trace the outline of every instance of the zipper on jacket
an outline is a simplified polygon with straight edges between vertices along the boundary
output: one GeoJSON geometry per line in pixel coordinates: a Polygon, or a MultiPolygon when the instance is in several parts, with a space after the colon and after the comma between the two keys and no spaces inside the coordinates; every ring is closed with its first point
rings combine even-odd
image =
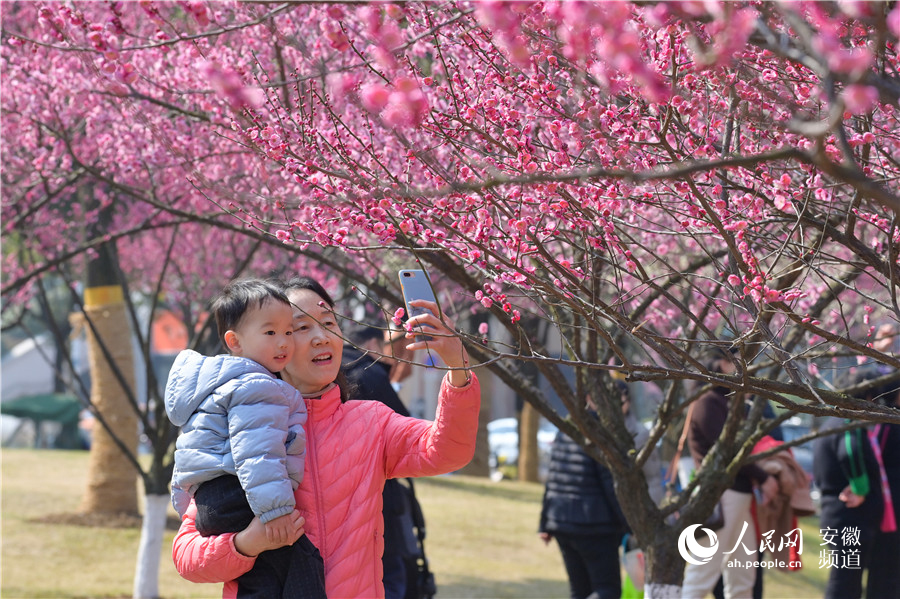
{"type": "MultiPolygon", "coordinates": [[[[314,430],[315,426],[309,426],[307,430],[307,451],[310,452],[310,461],[313,465],[312,472],[306,474],[312,474],[312,488],[314,499],[315,514],[319,527],[319,550],[323,557],[327,552],[325,547],[327,535],[325,528],[325,519],[322,508],[323,501],[319,490],[320,486],[318,475],[318,458],[314,430]]],[[[316,400],[307,400],[307,423],[314,422],[313,413],[316,400]]]]}

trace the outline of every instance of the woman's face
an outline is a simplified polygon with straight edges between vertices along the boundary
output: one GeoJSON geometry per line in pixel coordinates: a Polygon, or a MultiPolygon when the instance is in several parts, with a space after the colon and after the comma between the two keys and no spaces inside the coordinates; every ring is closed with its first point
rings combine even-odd
{"type": "Polygon", "coordinates": [[[343,342],[337,320],[330,307],[315,292],[303,289],[288,291],[288,297],[293,305],[293,338],[295,346],[293,358],[284,370],[285,379],[302,393],[311,394],[320,391],[336,380],[341,363],[343,342]]]}

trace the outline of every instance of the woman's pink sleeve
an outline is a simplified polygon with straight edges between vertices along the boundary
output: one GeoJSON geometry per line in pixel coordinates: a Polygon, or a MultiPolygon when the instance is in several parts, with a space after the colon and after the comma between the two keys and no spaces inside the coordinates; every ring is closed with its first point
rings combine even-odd
{"type": "Polygon", "coordinates": [[[235,549],[233,539],[236,533],[226,533],[221,535],[205,537],[198,532],[195,525],[196,507],[192,501],[184,516],[173,543],[173,560],[177,570],[182,577],[192,582],[203,583],[218,583],[234,580],[251,569],[256,559],[241,554],[235,549]]]}
{"type": "Polygon", "coordinates": [[[458,470],[470,462],[475,450],[481,394],[479,381],[473,373],[469,384],[460,389],[449,384],[449,375],[444,377],[439,393],[437,412],[433,422],[404,417],[394,413],[386,424],[385,435],[388,441],[386,445],[386,470],[388,478],[431,476],[458,470]]]}

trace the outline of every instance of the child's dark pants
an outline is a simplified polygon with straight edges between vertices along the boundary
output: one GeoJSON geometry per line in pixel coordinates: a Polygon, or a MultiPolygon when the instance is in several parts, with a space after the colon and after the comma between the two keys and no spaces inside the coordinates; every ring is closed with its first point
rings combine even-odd
{"type": "MultiPolygon", "coordinates": [[[[253,568],[238,579],[238,598],[269,599],[281,597],[285,599],[322,599],[326,597],[323,560],[317,549],[305,535],[292,545],[260,553],[253,568]]],[[[237,477],[233,475],[226,475],[203,483],[196,491],[194,498],[197,509],[196,526],[201,535],[210,536],[231,532],[239,532],[249,525],[254,515],[246,499],[246,495],[237,477]]]]}

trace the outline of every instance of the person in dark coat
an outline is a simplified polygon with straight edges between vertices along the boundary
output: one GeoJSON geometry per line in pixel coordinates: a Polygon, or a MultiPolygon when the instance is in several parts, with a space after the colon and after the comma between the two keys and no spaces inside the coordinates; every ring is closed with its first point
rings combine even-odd
{"type": "MultiPolygon", "coordinates": [[[[877,423],[869,427],[870,442],[878,445],[887,481],[892,511],[888,509],[887,502],[888,498],[884,496],[885,506],[885,515],[875,535],[872,545],[878,549],[872,553],[869,564],[866,592],[867,599],[900,599],[900,517],[900,425],[892,423],[877,423]],[[894,524],[894,530],[885,530],[889,522],[894,524]]],[[[887,385],[873,392],[875,401],[887,406],[900,407],[900,383],[895,382],[887,385]]],[[[890,374],[893,370],[881,364],[876,370],[879,375],[890,374]]]]}
{"type": "MultiPolygon", "coordinates": [[[[814,455],[813,470],[814,481],[821,493],[820,529],[829,532],[822,550],[833,551],[837,562],[829,567],[829,576],[825,592],[825,599],[853,599],[861,597],[863,570],[869,568],[876,536],[879,530],[884,508],[879,467],[865,427],[823,436],[815,440],[813,446],[814,455]],[[841,560],[853,559],[852,568],[841,560]],[[844,534],[858,530],[858,534],[844,534]]],[[[874,373],[861,370],[849,377],[842,387],[862,382],[874,373]]],[[[851,421],[830,416],[823,424],[822,430],[837,428],[851,421]]],[[[870,393],[858,398],[873,399],[870,393]]]]}
{"type": "MultiPolygon", "coordinates": [[[[900,530],[888,531],[878,530],[873,543],[878,549],[871,557],[866,587],[866,599],[900,599],[900,530]]],[[[879,444],[890,491],[895,526],[900,526],[900,522],[896,521],[900,514],[900,425],[892,423],[878,423],[874,428],[874,440],[879,444]]]]}
{"type": "Polygon", "coordinates": [[[620,565],[618,547],[628,526],[615,496],[612,476],[609,470],[593,459],[572,439],[560,432],[556,437],[551,450],[549,469],[540,517],[539,534],[546,544],[554,537],[559,546],[567,572],[571,599],[619,599],[621,595],[620,565]]]}
{"type": "MultiPolygon", "coordinates": [[[[403,416],[411,416],[400,398],[391,381],[391,370],[395,365],[394,360],[384,356],[392,355],[384,331],[376,327],[360,326],[348,332],[348,338],[356,347],[345,345],[343,351],[342,367],[349,382],[356,386],[355,398],[380,401],[403,416]]],[[[409,508],[404,489],[398,480],[390,479],[385,482],[383,493],[383,506],[384,528],[383,580],[385,589],[385,599],[405,599],[410,574],[407,569],[407,560],[410,549],[409,544],[415,542],[412,522],[407,513],[409,508]]]]}

